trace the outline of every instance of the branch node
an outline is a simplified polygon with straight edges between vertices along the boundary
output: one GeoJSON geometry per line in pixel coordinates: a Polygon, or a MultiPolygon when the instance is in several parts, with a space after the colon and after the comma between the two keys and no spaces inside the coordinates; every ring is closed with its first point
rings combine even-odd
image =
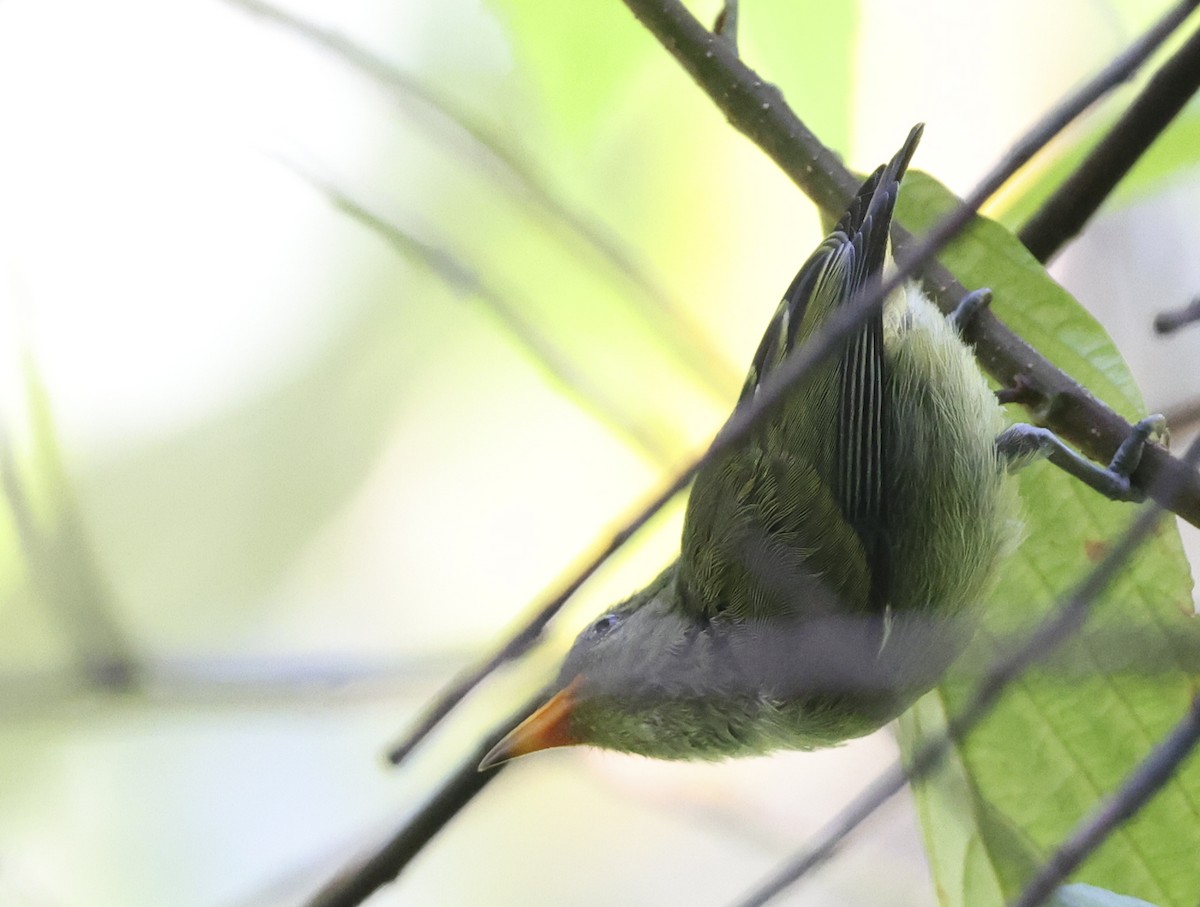
{"type": "Polygon", "coordinates": [[[726,0],[715,21],[713,30],[715,35],[727,41],[734,54],[738,56],[738,22],[739,0],[726,0]]]}
{"type": "Polygon", "coordinates": [[[1019,373],[1014,376],[1011,385],[996,391],[996,399],[1001,405],[1018,404],[1027,407],[1034,413],[1049,408],[1045,395],[1035,384],[1029,375],[1023,373],[1019,373]]]}

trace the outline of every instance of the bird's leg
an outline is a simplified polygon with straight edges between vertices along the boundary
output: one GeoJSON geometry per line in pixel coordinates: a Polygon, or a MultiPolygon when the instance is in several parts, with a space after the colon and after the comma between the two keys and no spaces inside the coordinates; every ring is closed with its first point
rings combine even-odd
{"type": "Polygon", "coordinates": [[[1144,500],[1145,494],[1131,483],[1130,476],[1136,469],[1147,441],[1165,435],[1166,425],[1163,415],[1155,414],[1140,420],[1120,446],[1106,468],[1092,462],[1069,447],[1049,429],[1022,423],[1012,425],[996,439],[996,449],[1007,471],[1011,473],[1036,460],[1044,457],[1066,472],[1112,500],[1136,502],[1144,500]]]}
{"type": "Polygon", "coordinates": [[[950,324],[960,336],[965,328],[975,316],[978,311],[988,306],[992,299],[992,291],[988,288],[980,288],[966,294],[946,317],[950,324]]]}
{"type": "MultiPolygon", "coordinates": [[[[1163,415],[1154,414],[1145,418],[1134,425],[1106,468],[1094,463],[1069,447],[1049,429],[1021,423],[1011,426],[996,439],[996,448],[1006,470],[1011,473],[1038,459],[1044,458],[1098,492],[1113,500],[1137,502],[1144,500],[1145,494],[1131,483],[1130,477],[1137,467],[1147,441],[1160,439],[1167,432],[1163,415]]],[[[990,304],[992,297],[990,289],[980,288],[965,295],[946,319],[960,335],[979,311],[990,304]]]]}

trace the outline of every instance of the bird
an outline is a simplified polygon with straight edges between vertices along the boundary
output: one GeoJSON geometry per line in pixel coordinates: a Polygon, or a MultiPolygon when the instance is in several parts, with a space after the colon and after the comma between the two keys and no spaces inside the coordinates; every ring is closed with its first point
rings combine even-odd
{"type": "MultiPolygon", "coordinates": [[[[498,742],[479,765],[484,771],[518,756],[555,747],[586,745],[662,759],[716,759],[831,746],[881,728],[937,683],[970,636],[971,619],[997,580],[999,566],[1021,541],[1021,505],[1012,471],[1030,460],[1065,448],[1047,429],[1010,425],[958,328],[991,297],[986,289],[968,295],[948,319],[912,279],[903,281],[863,320],[837,354],[816,367],[743,439],[703,462],[689,491],[678,558],[649,584],[590,623],[573,641],[548,700],[498,742]]],[[[901,183],[923,131],[918,123],[891,160],[867,177],[832,231],[801,266],[771,318],[750,366],[738,405],[749,406],[786,358],[823,328],[832,315],[891,274],[890,231],[901,183]]],[[[1120,495],[1146,436],[1159,425],[1152,419],[1140,423],[1110,470],[1091,466],[1120,495]]]]}

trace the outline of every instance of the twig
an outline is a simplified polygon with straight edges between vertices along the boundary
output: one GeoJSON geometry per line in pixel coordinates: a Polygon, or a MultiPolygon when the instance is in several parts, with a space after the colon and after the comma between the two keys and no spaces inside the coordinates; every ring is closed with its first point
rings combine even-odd
{"type": "MultiPolygon", "coordinates": [[[[1040,624],[1022,646],[998,662],[980,684],[962,712],[950,721],[944,734],[924,744],[913,755],[907,769],[898,762],[883,773],[819,834],[815,843],[792,860],[751,895],[738,903],[738,907],[761,907],[827,860],[850,833],[909,782],[921,779],[938,766],[947,753],[984,719],[1006,688],[1032,665],[1048,656],[1082,626],[1093,601],[1106,590],[1128,558],[1156,529],[1164,512],[1162,506],[1153,501],[1146,505],[1104,557],[1040,624]]],[[[1189,448],[1182,461],[1186,467],[1193,470],[1200,459],[1200,437],[1189,448]]],[[[1168,498],[1175,491],[1168,486],[1159,492],[1168,498]]],[[[1172,482],[1169,476],[1161,481],[1172,482]]]]}
{"type": "Polygon", "coordinates": [[[619,528],[611,530],[608,538],[601,538],[582,559],[580,566],[570,571],[560,587],[545,600],[537,604],[532,614],[493,652],[452,679],[427,705],[417,720],[387,753],[387,759],[394,765],[401,763],[468,694],[495,670],[525,653],[540,637],[547,624],[576,592],[585,584],[604,562],[645,525],[690,480],[689,472],[653,496],[647,503],[635,508],[632,515],[617,521],[619,528]]]}
{"type": "Polygon", "coordinates": [[[1039,873],[1025,888],[1013,907],[1039,907],[1055,890],[1115,829],[1135,815],[1173,776],[1180,763],[1191,753],[1200,737],[1200,696],[1194,698],[1187,714],[1129,776],[1120,789],[1077,827],[1075,831],[1046,862],[1039,873]]]}
{"type": "Polygon", "coordinates": [[[341,34],[304,19],[263,0],[225,0],[236,7],[283,28],[325,50],[403,100],[413,100],[436,113],[468,139],[470,150],[452,142],[452,147],[484,154],[521,192],[517,198],[533,205],[565,227],[611,271],[617,274],[653,305],[650,310],[640,309],[662,344],[716,400],[724,403],[741,382],[742,375],[691,316],[690,312],[667,292],[619,241],[588,215],[572,208],[551,186],[525,149],[511,147],[507,138],[500,135],[464,107],[341,34]]]}
{"type": "Polygon", "coordinates": [[[411,818],[383,845],[360,862],[341,871],[306,903],[306,907],[357,907],[379,888],[391,882],[397,875],[437,832],[481,790],[498,775],[498,770],[479,772],[476,768],[485,755],[521,720],[546,699],[547,691],[542,691],[489,735],[444,783],[436,795],[411,818]]]}
{"type": "Polygon", "coordinates": [[[1187,305],[1179,309],[1161,312],[1154,318],[1154,327],[1156,332],[1161,335],[1165,335],[1175,332],[1181,328],[1200,320],[1200,297],[1196,297],[1187,305]]]}
{"type": "Polygon", "coordinates": [[[739,0],[725,0],[721,10],[718,15],[714,24],[713,33],[729,42],[735,53],[738,53],[739,17],[739,0]]]}
{"type": "Polygon", "coordinates": [[[1119,182],[1174,119],[1200,87],[1200,29],[1155,72],[1138,96],[1084,160],[1018,232],[1019,239],[1039,261],[1046,262],[1067,242],[1077,235],[1119,182]]]}

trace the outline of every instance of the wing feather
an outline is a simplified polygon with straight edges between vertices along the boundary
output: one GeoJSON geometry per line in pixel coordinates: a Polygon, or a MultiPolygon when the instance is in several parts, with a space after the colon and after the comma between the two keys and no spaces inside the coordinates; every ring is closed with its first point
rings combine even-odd
{"type": "MultiPolygon", "coordinates": [[[[887,385],[881,306],[868,317],[836,358],[820,366],[792,392],[780,411],[741,445],[699,472],[687,505],[679,574],[682,607],[709,616],[721,613],[755,619],[838,610],[881,613],[887,605],[889,573],[887,385]]],[[[740,405],[753,397],[762,383],[792,351],[813,335],[833,312],[880,282],[888,248],[890,227],[899,184],[921,134],[918,126],[894,158],[867,179],[834,229],[797,273],[769,324],[751,364],[740,405]]]]}

